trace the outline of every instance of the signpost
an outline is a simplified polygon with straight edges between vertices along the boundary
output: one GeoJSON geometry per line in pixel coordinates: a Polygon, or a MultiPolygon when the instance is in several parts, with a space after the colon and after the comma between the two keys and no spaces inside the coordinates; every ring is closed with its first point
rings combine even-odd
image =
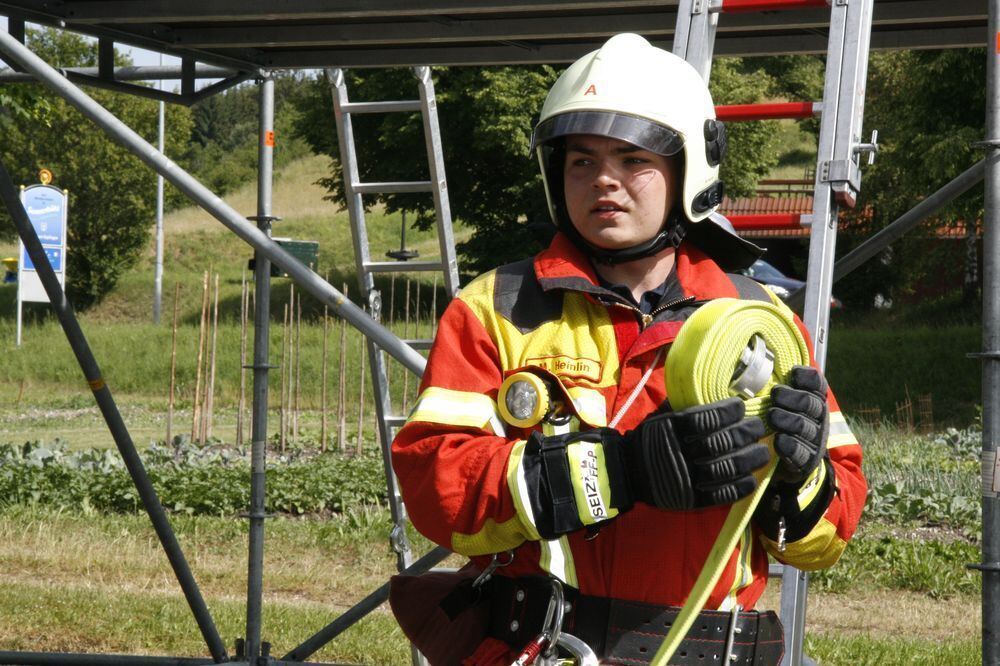
{"type": "MultiPolygon", "coordinates": [[[[61,285],[65,290],[66,260],[66,227],[68,207],[68,192],[50,184],[52,175],[47,169],[42,169],[39,174],[42,184],[22,187],[20,195],[21,202],[44,249],[46,256],[57,276],[61,285]]],[[[19,252],[17,302],[17,321],[16,344],[21,346],[22,328],[22,303],[27,302],[49,303],[48,298],[33,264],[21,242],[19,252]]]]}

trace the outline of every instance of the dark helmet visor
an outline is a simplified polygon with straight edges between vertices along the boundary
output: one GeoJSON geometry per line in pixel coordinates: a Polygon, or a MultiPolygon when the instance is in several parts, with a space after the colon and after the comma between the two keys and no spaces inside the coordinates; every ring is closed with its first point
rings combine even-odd
{"type": "Polygon", "coordinates": [[[670,157],[681,150],[684,142],[681,136],[669,128],[646,119],[612,112],[590,111],[579,111],[560,114],[547,119],[536,126],[532,135],[532,150],[554,139],[577,134],[603,136],[621,140],[657,154],[670,157]]]}

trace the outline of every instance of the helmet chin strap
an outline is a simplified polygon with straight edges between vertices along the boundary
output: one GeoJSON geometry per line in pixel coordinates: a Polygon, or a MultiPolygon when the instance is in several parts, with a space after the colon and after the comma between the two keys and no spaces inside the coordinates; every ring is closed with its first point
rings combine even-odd
{"type": "Polygon", "coordinates": [[[686,228],[683,223],[684,219],[683,215],[675,208],[670,214],[659,232],[652,238],[642,243],[630,247],[617,249],[605,249],[592,244],[583,237],[568,218],[564,211],[560,211],[560,229],[582,250],[596,262],[608,265],[615,265],[629,262],[655,255],[668,247],[678,248],[685,235],[686,228]]]}

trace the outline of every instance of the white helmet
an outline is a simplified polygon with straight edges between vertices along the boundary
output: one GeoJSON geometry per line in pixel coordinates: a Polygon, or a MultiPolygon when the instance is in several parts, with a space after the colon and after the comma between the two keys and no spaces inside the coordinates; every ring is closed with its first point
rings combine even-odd
{"type": "Polygon", "coordinates": [[[664,156],[681,155],[683,170],[681,200],[683,217],[673,212],[658,237],[641,246],[615,251],[587,248],[601,260],[618,262],[656,253],[668,243],[676,246],[688,228],[708,217],[723,200],[723,185],[719,178],[719,165],[726,151],[726,135],[724,125],[716,119],[714,105],[708,87],[695,69],[683,59],[653,45],[639,35],[626,33],[613,36],[601,48],[582,57],[562,73],[548,94],[532,137],[532,145],[538,156],[551,214],[556,225],[581,242],[566,213],[562,181],[563,143],[557,139],[573,134],[588,134],[615,138],[664,156]]]}

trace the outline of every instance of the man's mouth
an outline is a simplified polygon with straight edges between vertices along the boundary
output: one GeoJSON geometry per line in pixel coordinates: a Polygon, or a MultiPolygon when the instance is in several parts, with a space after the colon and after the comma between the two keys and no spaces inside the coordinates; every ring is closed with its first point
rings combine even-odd
{"type": "Polygon", "coordinates": [[[621,206],[611,203],[600,203],[592,208],[592,211],[600,213],[607,212],[617,212],[625,210],[621,206]]]}

